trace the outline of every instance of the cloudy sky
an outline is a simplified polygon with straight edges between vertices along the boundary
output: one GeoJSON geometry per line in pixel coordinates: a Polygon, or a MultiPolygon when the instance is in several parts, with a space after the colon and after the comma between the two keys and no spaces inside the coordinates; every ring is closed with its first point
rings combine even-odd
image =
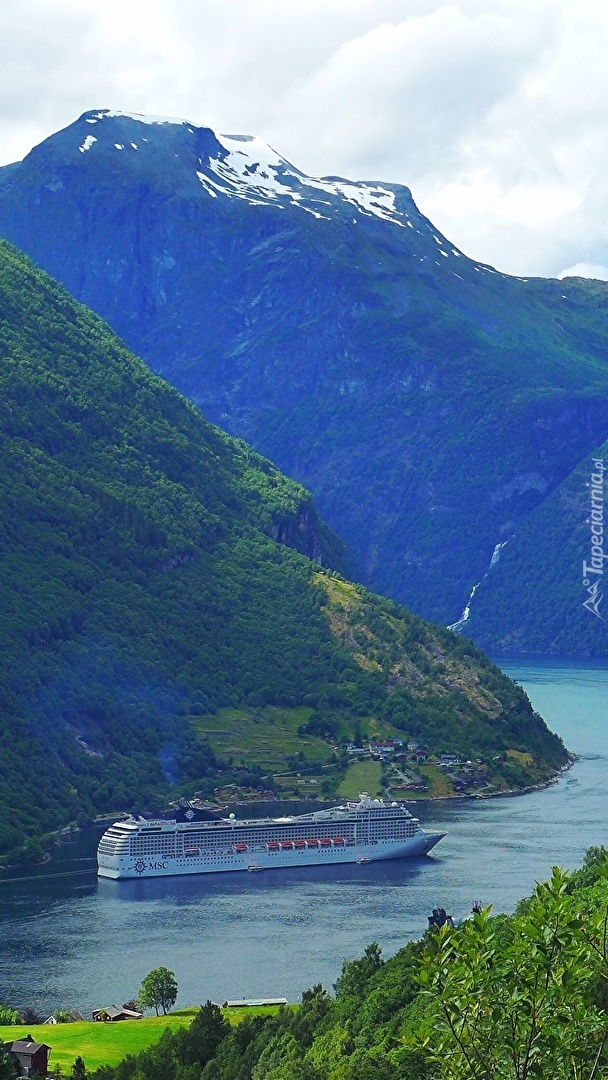
{"type": "Polygon", "coordinates": [[[305,171],[318,175],[337,174],[359,179],[381,179],[408,184],[420,207],[448,237],[470,255],[512,273],[557,275],[566,270],[608,278],[608,4],[603,0],[265,0],[0,0],[0,164],[20,159],[35,144],[88,109],[102,107],[179,116],[221,132],[257,134],[305,171]]]}

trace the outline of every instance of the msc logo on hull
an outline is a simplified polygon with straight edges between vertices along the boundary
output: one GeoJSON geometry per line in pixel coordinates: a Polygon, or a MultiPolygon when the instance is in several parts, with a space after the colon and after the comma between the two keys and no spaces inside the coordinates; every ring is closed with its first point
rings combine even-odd
{"type": "Polygon", "coordinates": [[[135,871],[139,876],[147,870],[151,871],[166,870],[168,866],[167,862],[151,862],[147,863],[144,859],[138,859],[135,864],[131,869],[135,871]]]}

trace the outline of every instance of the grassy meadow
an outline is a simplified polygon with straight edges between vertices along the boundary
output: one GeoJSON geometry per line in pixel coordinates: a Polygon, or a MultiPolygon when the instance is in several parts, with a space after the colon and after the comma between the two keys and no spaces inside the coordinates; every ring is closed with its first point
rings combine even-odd
{"type": "Polygon", "coordinates": [[[232,756],[236,762],[250,765],[255,764],[269,770],[280,770],[286,768],[288,759],[302,752],[309,761],[325,764],[331,752],[327,742],[315,736],[298,736],[298,727],[305,724],[315,711],[308,707],[282,707],[266,706],[256,709],[221,708],[213,715],[201,716],[194,721],[195,729],[207,739],[216,753],[223,757],[232,756]]]}
{"type": "MultiPolygon", "coordinates": [[[[51,1071],[59,1065],[64,1072],[69,1072],[76,1057],[81,1055],[89,1071],[103,1065],[115,1065],[126,1056],[146,1049],[156,1042],[167,1027],[173,1030],[191,1023],[198,1010],[194,1008],[176,1010],[166,1016],[154,1016],[136,1020],[107,1023],[89,1021],[52,1025],[28,1025],[0,1026],[0,1040],[6,1042],[13,1041],[29,1034],[35,1039],[52,1047],[49,1063],[51,1071]]],[[[227,1009],[222,1011],[232,1024],[237,1024],[246,1016],[275,1014],[279,1009],[270,1006],[244,1009],[227,1009]]]]}
{"type": "Polygon", "coordinates": [[[373,760],[363,760],[350,764],[345,777],[338,789],[338,796],[351,800],[356,800],[361,792],[366,791],[371,797],[382,793],[381,780],[381,763],[373,760]]]}

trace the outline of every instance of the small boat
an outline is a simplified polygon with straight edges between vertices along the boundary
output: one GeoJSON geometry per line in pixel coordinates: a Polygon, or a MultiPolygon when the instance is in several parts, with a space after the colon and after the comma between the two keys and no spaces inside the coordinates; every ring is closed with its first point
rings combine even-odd
{"type": "Polygon", "coordinates": [[[240,854],[246,852],[248,849],[248,845],[243,843],[238,843],[234,845],[234,851],[240,854]]]}
{"type": "Polygon", "coordinates": [[[356,859],[356,864],[358,865],[362,865],[371,863],[372,860],[367,857],[363,856],[356,859]]]}
{"type": "Polygon", "coordinates": [[[264,867],[260,866],[262,865],[255,863],[254,864],[250,864],[247,868],[248,872],[258,872],[263,871],[264,867]]]}

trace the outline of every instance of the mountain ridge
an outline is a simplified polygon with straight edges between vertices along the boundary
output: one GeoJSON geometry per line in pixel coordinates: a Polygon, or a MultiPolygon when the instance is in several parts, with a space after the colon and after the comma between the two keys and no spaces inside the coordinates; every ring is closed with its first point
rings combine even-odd
{"type": "Polygon", "coordinates": [[[40,853],[39,835],[96,813],[159,808],[171,797],[196,790],[212,792],[219,782],[258,782],[271,768],[269,746],[281,724],[296,720],[283,761],[293,755],[319,770],[330,759],[337,766],[330,744],[317,734],[327,725],[351,738],[362,723],[390,724],[433,745],[486,757],[498,784],[520,786],[549,777],[568,760],[562,741],[550,733],[523,693],[471,645],[350,583],[276,538],[314,546],[326,564],[339,565],[343,548],[316,516],[308,493],[243,443],[206,422],[196,408],[133,356],[101,321],[7,243],[0,243],[0,572],[4,585],[0,598],[0,858],[19,849],[29,858],[40,853]],[[217,728],[216,711],[235,706],[246,712],[262,750],[242,744],[230,761],[210,744],[200,723],[217,728]]]}
{"type": "Polygon", "coordinates": [[[309,178],[255,141],[223,137],[186,123],[150,123],[97,109],[43,143],[20,163],[0,171],[0,232],[63,282],[71,293],[97,310],[149,365],[199,405],[210,420],[246,440],[311,491],[323,517],[348,546],[352,575],[441,623],[457,622],[472,588],[484,575],[493,553],[608,434],[608,289],[601,283],[514,278],[474,262],[447,241],[417,209],[408,189],[398,185],[309,178]],[[88,136],[97,141],[81,150],[88,136]]]}

